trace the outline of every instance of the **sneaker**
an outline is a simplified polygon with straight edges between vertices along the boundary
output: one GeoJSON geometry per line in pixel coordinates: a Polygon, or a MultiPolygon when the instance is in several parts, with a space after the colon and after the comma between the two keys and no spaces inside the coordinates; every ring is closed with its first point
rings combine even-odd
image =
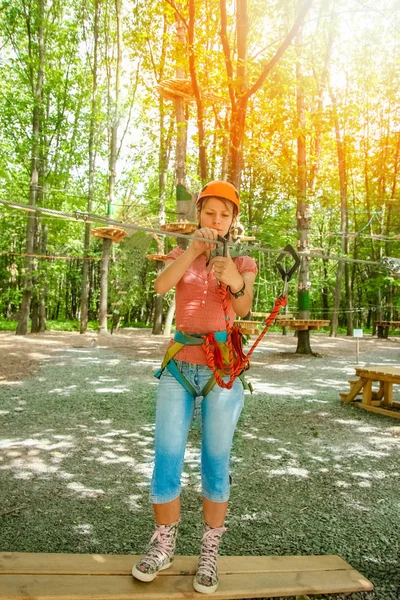
{"type": "Polygon", "coordinates": [[[197,571],[193,583],[194,589],[198,592],[206,594],[213,594],[217,589],[219,584],[217,564],[217,560],[220,542],[222,537],[226,530],[225,527],[214,528],[205,523],[204,526],[204,532],[202,540],[202,546],[197,571]]]}
{"type": "Polygon", "coordinates": [[[132,575],[137,579],[144,582],[148,582],[153,581],[159,571],[165,570],[171,566],[174,557],[176,541],[179,523],[179,521],[168,525],[156,525],[156,529],[150,540],[148,550],[146,554],[137,564],[133,566],[132,575]]]}

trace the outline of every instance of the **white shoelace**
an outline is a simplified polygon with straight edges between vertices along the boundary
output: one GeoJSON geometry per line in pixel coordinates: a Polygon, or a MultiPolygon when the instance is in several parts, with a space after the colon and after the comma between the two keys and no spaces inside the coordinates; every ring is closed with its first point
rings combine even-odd
{"type": "Polygon", "coordinates": [[[155,567],[172,553],[174,533],[169,526],[158,526],[150,540],[149,544],[150,548],[149,551],[143,559],[145,563],[155,567]],[[153,542],[158,542],[152,547],[153,542]]]}
{"type": "Polygon", "coordinates": [[[218,528],[214,528],[210,529],[204,534],[203,539],[202,549],[198,571],[198,575],[202,577],[207,577],[213,581],[216,576],[216,564],[221,537],[226,530],[225,526],[218,528]]]}

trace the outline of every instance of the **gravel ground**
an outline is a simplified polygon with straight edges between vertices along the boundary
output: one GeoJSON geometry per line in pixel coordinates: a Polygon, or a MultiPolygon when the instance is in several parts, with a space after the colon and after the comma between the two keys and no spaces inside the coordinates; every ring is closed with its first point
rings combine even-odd
{"type": "MultiPolygon", "coordinates": [[[[153,376],[167,341],[151,336],[148,331],[137,330],[106,337],[80,336],[76,334],[50,334],[20,338],[6,334],[0,334],[0,467],[0,549],[6,551],[117,553],[141,553],[152,532],[152,515],[147,491],[152,468],[152,446],[156,381],[153,376]]],[[[355,340],[312,335],[312,345],[320,357],[294,356],[295,337],[269,334],[255,353],[249,377],[255,388],[254,395],[247,395],[232,452],[232,491],[228,527],[221,551],[227,555],[339,554],[375,584],[375,592],[346,596],[351,600],[400,600],[399,533],[400,511],[400,421],[340,404],[339,393],[348,390],[348,379],[354,376],[355,340]]],[[[183,518],[177,549],[178,554],[198,554],[201,531],[199,460],[200,425],[196,419],[189,438],[183,484],[183,518]]],[[[399,364],[400,339],[362,339],[360,364],[399,364]]],[[[400,400],[399,390],[395,390],[395,399],[400,400]]]]}

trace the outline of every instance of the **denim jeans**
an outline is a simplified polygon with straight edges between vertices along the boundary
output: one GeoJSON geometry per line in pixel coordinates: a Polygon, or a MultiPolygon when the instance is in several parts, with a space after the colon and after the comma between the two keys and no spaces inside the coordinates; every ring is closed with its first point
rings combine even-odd
{"type": "MultiPolygon", "coordinates": [[[[157,395],[155,438],[155,463],[151,485],[151,499],[153,503],[160,504],[169,502],[179,497],[181,488],[181,477],[188,434],[194,413],[195,399],[166,369],[160,379],[157,395]]],[[[228,500],[230,488],[229,479],[229,465],[233,436],[244,402],[243,384],[237,378],[230,390],[220,387],[217,383],[201,401],[202,434],[201,459],[202,492],[204,497],[215,502],[224,502],[228,500]]],[[[208,367],[180,361],[176,361],[179,369],[199,394],[212,375],[208,367]]]]}

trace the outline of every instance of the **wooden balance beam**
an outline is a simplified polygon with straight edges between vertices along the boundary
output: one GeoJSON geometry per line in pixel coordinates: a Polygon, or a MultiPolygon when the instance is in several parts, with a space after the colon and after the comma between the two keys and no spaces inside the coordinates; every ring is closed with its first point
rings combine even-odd
{"type": "MultiPolygon", "coordinates": [[[[132,565],[138,560],[138,556],[116,555],[9,553],[1,553],[0,558],[0,600],[7,600],[86,600],[181,600],[200,599],[201,595],[193,590],[192,582],[196,569],[198,557],[193,556],[176,556],[171,568],[160,573],[152,583],[143,583],[134,579],[131,574],[132,565]]],[[[310,594],[348,593],[373,590],[373,584],[360,574],[336,554],[323,556],[219,557],[220,586],[212,596],[216,600],[229,599],[266,598],[310,594]]]]}
{"type": "Polygon", "coordinates": [[[349,381],[350,385],[350,392],[340,394],[343,403],[349,403],[357,400],[361,394],[361,402],[357,402],[357,406],[365,410],[400,419],[400,403],[393,401],[393,384],[400,384],[400,368],[392,366],[381,366],[358,367],[356,370],[357,379],[349,381]],[[372,386],[375,381],[379,384],[379,389],[374,390],[372,386]]]}

